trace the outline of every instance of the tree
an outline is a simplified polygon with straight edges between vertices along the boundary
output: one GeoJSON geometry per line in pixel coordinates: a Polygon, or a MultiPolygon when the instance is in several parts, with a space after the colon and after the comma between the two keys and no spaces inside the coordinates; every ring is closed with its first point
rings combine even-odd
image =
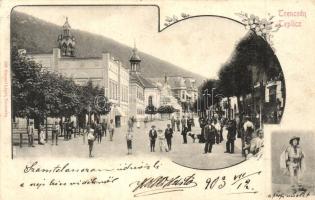
{"type": "Polygon", "coordinates": [[[81,86],[79,91],[80,95],[80,109],[79,111],[80,119],[81,124],[85,122],[85,118],[86,114],[89,114],[88,107],[90,107],[90,114],[94,114],[97,118],[98,120],[100,114],[106,114],[110,112],[112,104],[108,101],[108,98],[104,96],[104,88],[101,88],[97,86],[94,86],[92,81],[90,79],[85,85],[81,86]]]}
{"type": "Polygon", "coordinates": [[[27,117],[27,121],[30,117],[35,119],[36,125],[38,125],[38,120],[44,117],[47,112],[45,108],[45,102],[40,99],[43,95],[40,89],[41,85],[41,65],[38,64],[24,56],[18,53],[17,47],[13,46],[12,51],[11,58],[12,80],[12,102],[13,106],[12,115],[13,118],[18,117],[27,117]]]}
{"type": "Polygon", "coordinates": [[[157,111],[158,113],[163,114],[169,114],[169,118],[170,116],[170,114],[174,113],[176,110],[173,106],[169,105],[163,105],[159,107],[157,111]]]}
{"type": "Polygon", "coordinates": [[[151,121],[152,119],[152,115],[155,115],[157,112],[157,108],[152,104],[148,105],[145,109],[145,114],[150,114],[151,116],[151,121]]]}
{"type": "Polygon", "coordinates": [[[90,80],[85,86],[78,86],[71,78],[67,78],[57,73],[43,70],[41,65],[21,54],[19,54],[15,45],[12,49],[11,59],[12,77],[12,102],[13,106],[12,117],[23,117],[35,119],[35,124],[36,126],[46,118],[49,117],[68,117],[75,115],[85,119],[85,116],[87,112],[87,105],[90,105],[92,109],[91,112],[97,115],[103,114],[107,114],[110,110],[111,105],[108,100],[104,95],[104,88],[99,88],[98,86],[94,86],[90,80]],[[95,105],[95,99],[99,96],[103,96],[104,102],[98,102],[98,105],[95,105]]]}
{"type": "MultiPolygon", "coordinates": [[[[256,84],[261,82],[264,83],[271,78],[277,76],[279,73],[282,74],[281,68],[276,56],[275,56],[273,51],[267,42],[253,32],[249,32],[237,45],[233,53],[231,59],[227,63],[223,65],[219,72],[219,82],[218,87],[222,94],[228,97],[236,96],[238,101],[239,111],[244,110],[244,106],[241,105],[240,100],[241,96],[244,102],[246,94],[251,94],[252,98],[252,101],[254,101],[254,87],[256,84]]],[[[264,98],[264,94],[260,94],[260,104],[262,104],[262,98],[264,98]]]]}

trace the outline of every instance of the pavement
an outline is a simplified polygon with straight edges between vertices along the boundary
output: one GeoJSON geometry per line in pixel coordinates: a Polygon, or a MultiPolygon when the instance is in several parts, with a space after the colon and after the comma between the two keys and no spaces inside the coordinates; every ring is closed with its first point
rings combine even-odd
{"type": "MultiPolygon", "coordinates": [[[[153,123],[157,128],[166,129],[166,124],[170,121],[156,121],[148,123],[146,128],[142,125],[139,129],[135,127],[133,133],[133,154],[128,156],[148,156],[165,157],[170,159],[175,163],[184,166],[197,169],[217,169],[229,167],[244,161],[244,157],[242,157],[240,149],[241,142],[239,138],[235,142],[235,154],[224,153],[225,149],[225,140],[220,144],[214,144],[211,154],[203,154],[204,144],[194,143],[191,138],[187,135],[188,143],[183,145],[183,139],[179,131],[173,134],[172,147],[172,151],[166,152],[160,152],[157,141],[156,146],[156,152],[150,152],[148,131],[153,123]]],[[[59,158],[88,158],[88,149],[87,140],[84,145],[82,136],[78,136],[66,142],[61,136],[58,142],[58,146],[52,145],[50,140],[44,145],[37,145],[34,147],[23,146],[21,149],[19,146],[14,146],[13,150],[14,158],[34,158],[38,157],[59,158]]],[[[125,136],[127,129],[126,127],[116,128],[113,141],[109,141],[109,136],[103,137],[102,143],[94,142],[93,157],[92,159],[96,159],[100,157],[125,157],[127,152],[127,148],[125,136]]],[[[197,126],[192,128],[192,132],[196,133],[200,133],[200,129],[198,124],[195,125],[197,126]]]]}

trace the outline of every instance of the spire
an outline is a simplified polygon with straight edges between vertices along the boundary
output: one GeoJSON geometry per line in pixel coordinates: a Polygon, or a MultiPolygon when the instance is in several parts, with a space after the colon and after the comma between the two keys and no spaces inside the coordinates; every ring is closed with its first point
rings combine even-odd
{"type": "Polygon", "coordinates": [[[67,30],[71,29],[71,27],[68,21],[68,17],[66,17],[66,20],[63,26],[63,29],[69,29],[67,30]]]}
{"type": "Polygon", "coordinates": [[[63,32],[62,34],[58,35],[58,40],[57,40],[59,44],[58,45],[61,50],[62,54],[62,56],[68,56],[73,57],[75,52],[75,38],[70,32],[71,27],[68,20],[68,18],[67,16],[64,25],[62,26],[63,32]]]}
{"type": "Polygon", "coordinates": [[[140,56],[138,55],[138,51],[136,47],[136,43],[134,39],[134,47],[132,51],[132,55],[130,59],[130,62],[141,62],[140,56]]]}

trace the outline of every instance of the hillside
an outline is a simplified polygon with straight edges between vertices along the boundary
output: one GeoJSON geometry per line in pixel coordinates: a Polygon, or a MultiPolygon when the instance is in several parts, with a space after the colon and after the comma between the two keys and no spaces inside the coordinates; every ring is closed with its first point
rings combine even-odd
{"type": "MultiPolygon", "coordinates": [[[[57,46],[57,37],[62,31],[61,27],[20,12],[13,11],[11,15],[11,30],[12,38],[15,38],[18,48],[26,49],[28,53],[52,53],[52,48],[57,46]]],[[[106,37],[82,31],[73,29],[72,32],[76,39],[76,57],[100,57],[102,52],[109,52],[116,58],[122,61],[125,66],[129,66],[129,60],[132,48],[106,37]]],[[[142,72],[145,77],[163,77],[165,72],[169,75],[178,75],[192,77],[196,79],[198,86],[205,78],[199,75],[183,69],[168,62],[142,52],[138,52],[142,60],[142,72]]]]}

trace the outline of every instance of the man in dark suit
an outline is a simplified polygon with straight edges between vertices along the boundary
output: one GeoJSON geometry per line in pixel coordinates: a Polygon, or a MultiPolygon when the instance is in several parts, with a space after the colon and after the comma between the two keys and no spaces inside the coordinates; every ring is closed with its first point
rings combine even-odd
{"type": "Polygon", "coordinates": [[[205,138],[205,145],[204,154],[209,153],[213,152],[212,151],[212,146],[215,142],[215,138],[216,130],[211,121],[212,120],[208,120],[207,125],[205,127],[204,140],[205,138]]]}
{"type": "Polygon", "coordinates": [[[191,126],[192,128],[193,121],[191,117],[189,116],[187,120],[187,123],[188,131],[191,131],[192,130],[191,126]]]}
{"type": "Polygon", "coordinates": [[[152,124],[151,129],[149,132],[150,146],[151,153],[152,152],[156,151],[155,150],[155,144],[157,136],[157,133],[155,129],[155,125],[153,125],[152,124]]]}
{"type": "Polygon", "coordinates": [[[200,119],[199,117],[199,122],[201,130],[200,138],[199,139],[199,143],[204,143],[205,142],[204,137],[205,139],[204,135],[205,129],[206,124],[207,124],[205,119],[202,117],[200,119]]]}
{"type": "Polygon", "coordinates": [[[235,120],[231,120],[228,122],[228,126],[227,128],[228,132],[227,136],[226,149],[225,153],[234,153],[234,142],[236,138],[236,122],[235,120]]]}
{"type": "Polygon", "coordinates": [[[173,131],[171,127],[170,128],[170,124],[167,124],[167,128],[165,130],[165,136],[167,143],[169,151],[171,150],[172,143],[171,139],[172,140],[173,135],[173,131]]]}
{"type": "Polygon", "coordinates": [[[187,138],[188,128],[186,127],[185,126],[181,133],[183,137],[183,144],[187,144],[187,138]]]}

